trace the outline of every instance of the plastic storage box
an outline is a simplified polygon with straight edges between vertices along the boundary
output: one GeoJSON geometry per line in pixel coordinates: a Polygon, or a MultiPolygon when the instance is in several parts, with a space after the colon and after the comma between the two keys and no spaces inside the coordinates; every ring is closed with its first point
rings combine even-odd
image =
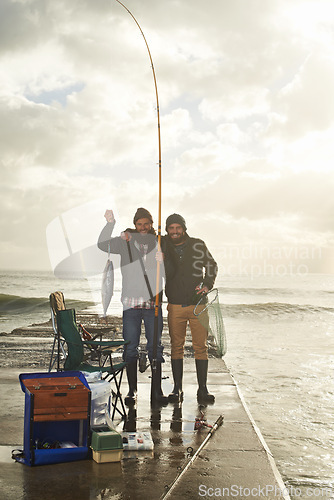
{"type": "Polygon", "coordinates": [[[93,458],[97,463],[112,462],[117,462],[121,460],[123,456],[123,447],[122,436],[118,433],[107,426],[97,426],[92,428],[91,445],[93,458]]]}
{"type": "Polygon", "coordinates": [[[154,443],[150,432],[122,432],[123,442],[123,447],[124,451],[149,451],[154,449],[154,443]]]}
{"type": "Polygon", "coordinates": [[[98,463],[116,462],[120,462],[122,460],[123,456],[123,451],[124,450],[121,449],[117,450],[110,450],[98,451],[92,450],[92,452],[93,460],[98,463]]]}
{"type": "Polygon", "coordinates": [[[91,391],[91,427],[106,424],[106,416],[105,414],[107,406],[110,393],[110,382],[103,380],[98,380],[93,382],[89,382],[89,386],[91,391]]]}

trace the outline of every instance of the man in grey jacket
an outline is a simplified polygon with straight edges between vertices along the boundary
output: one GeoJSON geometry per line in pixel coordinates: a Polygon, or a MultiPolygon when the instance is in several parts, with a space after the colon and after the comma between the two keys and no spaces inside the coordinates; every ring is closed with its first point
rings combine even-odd
{"type": "MultiPolygon", "coordinates": [[[[157,242],[152,217],[149,211],[139,207],[134,216],[134,229],[128,230],[120,237],[111,237],[115,224],[113,210],[106,210],[105,217],[108,223],[102,230],[98,240],[98,247],[104,251],[120,255],[121,261],[122,285],[122,294],[121,299],[123,306],[123,339],[130,341],[125,350],[124,359],[128,364],[126,368],[129,390],[124,402],[129,406],[135,404],[137,392],[137,374],[138,348],[140,340],[142,322],[144,323],[147,342],[148,357],[152,364],[153,354],[153,349],[155,311],[156,274],[157,266],[156,260],[158,255],[157,242]]],[[[168,398],[164,396],[161,387],[161,365],[164,361],[163,356],[163,347],[161,343],[161,337],[163,325],[161,306],[161,292],[159,298],[157,353],[156,378],[157,382],[154,400],[163,404],[168,404],[168,398]]],[[[158,290],[162,290],[162,284],[158,290]]]]}

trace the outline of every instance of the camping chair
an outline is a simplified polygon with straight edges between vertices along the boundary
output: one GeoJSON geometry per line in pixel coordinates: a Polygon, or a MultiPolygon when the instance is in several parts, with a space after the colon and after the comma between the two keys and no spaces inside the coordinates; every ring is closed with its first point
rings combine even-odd
{"type": "MultiPolygon", "coordinates": [[[[116,389],[112,391],[114,398],[112,402],[113,410],[111,418],[113,421],[116,411],[125,419],[126,413],[121,393],[121,385],[124,369],[128,363],[123,361],[116,364],[113,361],[113,353],[118,349],[127,345],[129,341],[119,340],[82,340],[76,321],[75,310],[63,308],[61,303],[57,302],[62,293],[56,292],[50,296],[51,309],[55,319],[57,338],[54,342],[53,351],[53,358],[55,349],[55,342],[58,342],[57,363],[58,368],[60,365],[60,357],[65,359],[63,368],[59,368],[58,370],[80,371],[92,373],[101,371],[103,379],[114,383],[116,389]],[[94,365],[86,361],[97,358],[98,364],[94,365]],[[56,306],[54,310],[52,306],[56,306]]],[[[52,358],[49,365],[52,366],[52,358]]]]}
{"type": "Polygon", "coordinates": [[[51,294],[49,298],[50,299],[51,315],[51,320],[54,334],[54,338],[48,371],[51,372],[57,362],[56,370],[60,372],[60,359],[65,360],[66,356],[65,346],[64,348],[65,341],[59,334],[57,326],[57,311],[64,310],[66,309],[64,296],[62,292],[58,291],[51,294]]]}
{"type": "MultiPolygon", "coordinates": [[[[64,339],[61,335],[59,335],[57,323],[57,312],[66,309],[65,301],[63,293],[59,291],[50,294],[51,321],[52,323],[54,338],[48,371],[51,372],[57,362],[56,370],[61,372],[60,363],[61,361],[65,361],[67,355],[66,350],[66,343],[64,339]]],[[[98,337],[101,341],[102,339],[103,332],[100,332],[94,336],[84,328],[82,324],[78,324],[78,328],[83,340],[96,340],[98,337]]],[[[99,359],[99,348],[96,346],[91,346],[91,352],[90,359],[99,359]]],[[[85,358],[88,358],[87,353],[85,358]]],[[[112,332],[115,333],[116,329],[112,332]]]]}

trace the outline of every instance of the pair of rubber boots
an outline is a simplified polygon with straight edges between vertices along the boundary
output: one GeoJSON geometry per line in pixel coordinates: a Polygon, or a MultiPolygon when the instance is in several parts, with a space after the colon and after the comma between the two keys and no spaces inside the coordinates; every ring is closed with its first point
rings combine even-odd
{"type": "MultiPolygon", "coordinates": [[[[124,401],[127,406],[132,406],[136,403],[137,395],[137,360],[131,362],[127,365],[126,370],[129,388],[129,392],[125,398],[124,401]]],[[[164,395],[161,386],[161,375],[162,377],[161,363],[157,362],[156,366],[156,370],[155,377],[156,375],[155,387],[151,388],[156,392],[153,394],[151,394],[151,400],[155,402],[162,405],[168,405],[168,397],[164,395]]]]}
{"type": "MultiPolygon", "coordinates": [[[[198,385],[197,395],[197,399],[198,403],[203,404],[213,404],[215,400],[215,396],[208,392],[207,385],[208,360],[201,360],[195,359],[196,368],[198,385]]],[[[169,394],[168,399],[171,402],[178,402],[183,401],[182,378],[183,380],[183,359],[172,359],[172,370],[174,381],[174,386],[173,391],[169,394]]]]}

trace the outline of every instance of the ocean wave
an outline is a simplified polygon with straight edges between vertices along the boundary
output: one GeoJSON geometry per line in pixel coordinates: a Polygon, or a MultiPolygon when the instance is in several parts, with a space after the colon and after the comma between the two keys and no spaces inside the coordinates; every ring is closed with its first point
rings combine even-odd
{"type": "MultiPolygon", "coordinates": [[[[224,317],[257,316],[267,316],[271,317],[276,316],[316,314],[334,314],[334,308],[330,307],[309,305],[307,304],[295,304],[278,302],[250,303],[225,304],[221,302],[220,306],[224,317]]],[[[25,313],[46,311],[50,309],[49,299],[44,297],[26,297],[7,294],[0,294],[0,316],[25,313]]],[[[94,301],[89,301],[70,299],[66,299],[66,308],[73,308],[78,311],[95,305],[94,301]]]]}
{"type": "Polygon", "coordinates": [[[274,302],[268,302],[266,303],[238,304],[232,304],[225,305],[221,304],[222,312],[225,317],[239,317],[242,315],[266,316],[270,317],[283,316],[314,314],[322,314],[327,313],[334,314],[334,308],[309,305],[305,304],[306,305],[274,302]]]}
{"type": "Polygon", "coordinates": [[[219,291],[222,295],[226,294],[259,295],[273,295],[278,293],[282,295],[293,295],[296,293],[300,293],[300,290],[291,288],[267,287],[260,288],[254,287],[247,287],[243,288],[239,287],[223,287],[219,286],[219,291]]]}
{"type": "Polygon", "coordinates": [[[289,297],[312,296],[318,296],[325,295],[323,296],[334,294],[334,291],[330,290],[320,289],[313,289],[305,290],[298,288],[270,287],[264,287],[260,288],[254,287],[247,287],[243,288],[235,287],[225,287],[219,286],[218,288],[220,296],[229,295],[266,296],[272,297],[275,296],[289,297]]]}
{"type": "MultiPolygon", "coordinates": [[[[37,297],[25,297],[13,295],[4,294],[0,294],[0,315],[16,314],[29,313],[33,311],[47,311],[50,307],[49,299],[37,297]]],[[[74,308],[78,310],[88,307],[95,304],[93,302],[87,301],[74,300],[68,299],[70,300],[66,300],[66,308],[74,308]]]]}

